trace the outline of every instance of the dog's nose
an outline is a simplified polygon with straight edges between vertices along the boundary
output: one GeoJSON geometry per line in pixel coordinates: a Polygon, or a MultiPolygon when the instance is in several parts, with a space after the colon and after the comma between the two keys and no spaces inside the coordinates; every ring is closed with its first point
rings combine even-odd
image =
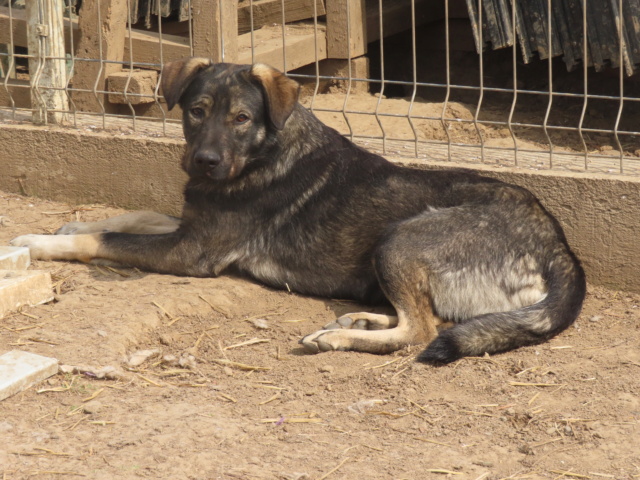
{"type": "Polygon", "coordinates": [[[203,169],[207,170],[211,170],[220,164],[221,160],[220,155],[214,152],[208,150],[204,150],[196,153],[194,157],[195,162],[197,166],[203,169]]]}

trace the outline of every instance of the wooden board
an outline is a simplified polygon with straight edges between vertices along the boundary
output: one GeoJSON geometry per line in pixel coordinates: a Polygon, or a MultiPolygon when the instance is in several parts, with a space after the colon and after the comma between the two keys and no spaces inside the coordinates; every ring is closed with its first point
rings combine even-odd
{"type": "Polygon", "coordinates": [[[367,49],[366,15],[365,0],[326,0],[327,22],[327,53],[330,58],[339,58],[344,59],[357,57],[366,53],[367,49]]]}
{"type": "Polygon", "coordinates": [[[238,28],[237,23],[238,19],[237,10],[238,0],[192,0],[193,18],[193,52],[194,56],[210,58],[217,62],[223,62],[232,63],[236,61],[238,48],[237,35],[238,28]]]}
{"type": "MultiPolygon", "coordinates": [[[[13,16],[9,17],[9,7],[0,7],[0,43],[10,44],[13,32],[13,41],[15,46],[27,47],[28,43],[26,25],[26,13],[24,9],[13,8],[11,12],[13,16]]],[[[70,46],[69,31],[70,22],[73,26],[74,38],[74,42],[77,46],[80,37],[78,28],[77,19],[72,22],[65,18],[64,20],[65,28],[65,44],[69,54],[69,44],[70,46]]]]}
{"type": "MultiPolygon", "coordinates": [[[[74,88],[89,90],[97,89],[103,91],[107,89],[106,78],[111,74],[122,70],[122,63],[108,63],[108,61],[123,62],[127,16],[127,0],[84,0],[78,22],[81,33],[80,40],[77,46],[77,50],[73,83],[74,88]],[[107,62],[100,62],[80,61],[84,59],[101,59],[107,62]],[[97,23],[99,17],[102,23],[97,23]]],[[[92,92],[74,92],[73,98],[76,109],[83,111],[101,111],[103,107],[108,112],[115,111],[104,101],[100,102],[92,92]]],[[[105,95],[99,94],[98,99],[105,95]]]]}
{"type": "MultiPolygon", "coordinates": [[[[253,10],[253,29],[256,30],[266,25],[278,24],[282,24],[282,0],[254,0],[252,4],[253,10]]],[[[302,20],[313,19],[314,13],[314,7],[313,0],[284,0],[285,23],[295,22],[302,20]]],[[[238,33],[242,34],[250,32],[251,28],[251,6],[250,1],[246,0],[238,7],[238,33]]],[[[322,0],[316,0],[316,7],[315,12],[318,16],[322,16],[326,14],[325,6],[322,0]]]]}
{"type": "MultiPolygon", "coordinates": [[[[316,46],[316,36],[313,25],[286,25],[286,42],[285,46],[286,66],[284,62],[282,47],[282,26],[265,27],[254,32],[255,45],[254,50],[254,58],[255,62],[265,63],[282,70],[292,70],[315,62],[316,58],[315,50],[316,46]]],[[[238,37],[238,63],[247,64],[252,63],[251,34],[245,34],[238,37]]],[[[326,26],[318,24],[317,39],[317,59],[322,60],[327,58],[326,26]]]]}
{"type": "Polygon", "coordinates": [[[69,109],[68,98],[63,89],[67,87],[67,78],[65,62],[64,30],[63,17],[63,4],[61,0],[46,2],[46,7],[40,10],[34,2],[29,2],[26,6],[29,60],[29,71],[38,73],[30,75],[31,90],[32,94],[31,101],[34,123],[50,123],[63,124],[66,119],[66,113],[69,109]]]}

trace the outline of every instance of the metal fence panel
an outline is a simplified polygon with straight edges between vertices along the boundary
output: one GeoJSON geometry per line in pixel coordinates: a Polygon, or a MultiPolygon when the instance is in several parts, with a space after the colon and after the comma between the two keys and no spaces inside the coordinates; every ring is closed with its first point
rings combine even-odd
{"type": "Polygon", "coordinates": [[[384,154],[461,163],[483,163],[527,168],[640,175],[639,106],[640,0],[399,0],[393,3],[380,0],[155,0],[28,0],[0,1],[0,122],[60,123],[78,128],[102,129],[127,134],[180,137],[179,112],[168,112],[158,85],[163,63],[191,55],[207,55],[218,61],[243,63],[266,62],[287,72],[304,85],[302,101],[323,120],[357,142],[384,154]]]}

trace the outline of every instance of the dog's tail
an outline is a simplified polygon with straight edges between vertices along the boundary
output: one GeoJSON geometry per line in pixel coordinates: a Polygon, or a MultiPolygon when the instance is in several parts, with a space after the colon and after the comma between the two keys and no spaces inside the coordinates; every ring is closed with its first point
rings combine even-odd
{"type": "Polygon", "coordinates": [[[535,304],[512,311],[485,314],[475,317],[442,332],[436,338],[418,357],[417,361],[433,364],[445,364],[466,356],[480,356],[486,353],[496,353],[543,342],[558,334],[572,324],[579,315],[586,292],[586,282],[584,273],[577,258],[569,251],[564,251],[549,262],[543,276],[547,286],[547,296],[535,304]]]}

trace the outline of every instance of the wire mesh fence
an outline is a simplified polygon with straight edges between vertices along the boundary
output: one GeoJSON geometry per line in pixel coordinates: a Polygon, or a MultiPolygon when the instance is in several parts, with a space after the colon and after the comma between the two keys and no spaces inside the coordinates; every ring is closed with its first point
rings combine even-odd
{"type": "Polygon", "coordinates": [[[158,86],[162,67],[168,61],[195,55],[232,63],[267,63],[287,72],[302,84],[301,101],[322,120],[356,141],[383,154],[460,163],[480,163],[528,168],[640,175],[640,84],[636,74],[640,60],[640,0],[396,0],[66,0],[0,0],[0,122],[55,123],[79,128],[102,129],[119,134],[181,137],[179,110],[168,111],[158,86]]]}

